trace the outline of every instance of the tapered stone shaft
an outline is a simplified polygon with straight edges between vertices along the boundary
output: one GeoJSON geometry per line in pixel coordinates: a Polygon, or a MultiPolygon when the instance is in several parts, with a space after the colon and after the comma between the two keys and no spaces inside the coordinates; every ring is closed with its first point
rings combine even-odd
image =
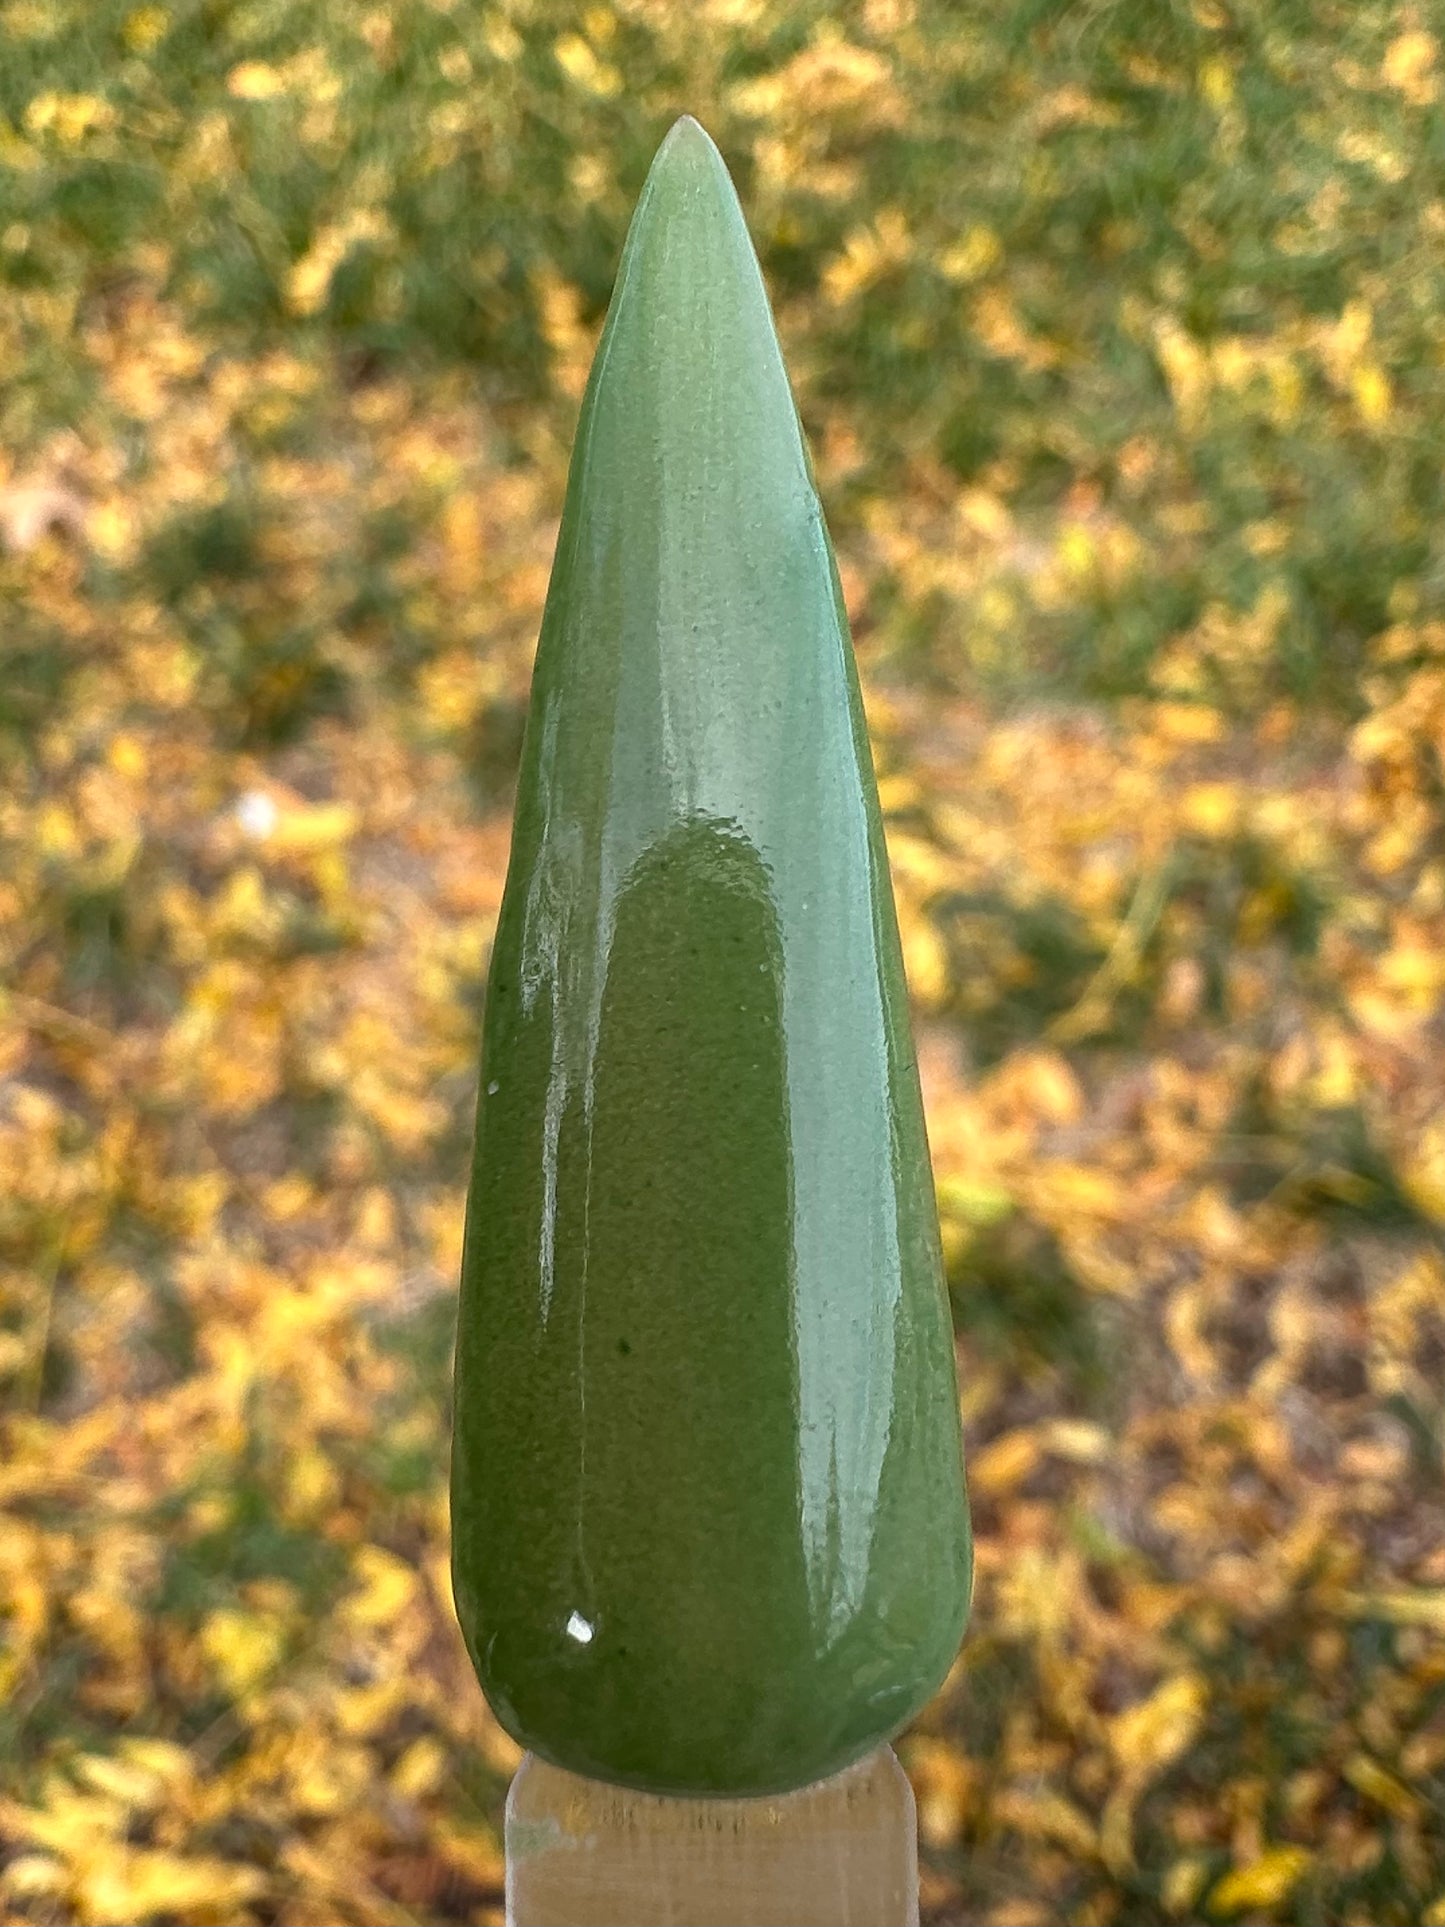
{"type": "Polygon", "coordinates": [[[663,142],[635,214],[582,412],[534,677],[509,874],[492,956],[460,1308],[453,1477],[454,1579],[460,1620],[484,1690],[503,1725],[540,1756],[580,1773],[645,1789],[735,1795],[793,1788],[858,1760],[918,1711],[950,1666],[966,1615],[971,1565],[954,1364],[922,1110],[875,786],[836,570],[758,265],[726,167],[701,127],[684,119],[663,142]]]}

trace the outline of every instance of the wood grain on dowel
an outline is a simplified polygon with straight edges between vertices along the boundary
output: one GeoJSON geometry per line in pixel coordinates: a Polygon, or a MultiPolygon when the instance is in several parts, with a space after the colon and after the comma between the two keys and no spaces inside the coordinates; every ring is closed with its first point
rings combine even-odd
{"type": "Polygon", "coordinates": [[[846,1771],[791,1794],[740,1799],[663,1797],[618,1788],[572,1774],[528,1755],[514,1779],[506,1809],[507,1927],[917,1927],[918,1893],[915,1805],[910,1785],[891,1749],[884,1747],[846,1771]]]}

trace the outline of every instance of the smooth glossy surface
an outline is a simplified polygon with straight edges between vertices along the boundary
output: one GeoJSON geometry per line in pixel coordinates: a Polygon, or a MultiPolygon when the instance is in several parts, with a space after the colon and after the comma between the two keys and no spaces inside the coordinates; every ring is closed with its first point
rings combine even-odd
{"type": "Polygon", "coordinates": [[[584,406],[534,678],[508,882],[492,959],[459,1321],[452,1564],[460,1619],[487,1696],[508,1730],[539,1754],[581,1773],[659,1791],[749,1793],[793,1787],[841,1768],[898,1729],[932,1693],[952,1660],[966,1615],[970,1562],[953,1357],[925,1135],[884,846],[841,593],[760,274],[726,168],[702,129],[684,120],[664,142],[638,205],[584,406]]]}

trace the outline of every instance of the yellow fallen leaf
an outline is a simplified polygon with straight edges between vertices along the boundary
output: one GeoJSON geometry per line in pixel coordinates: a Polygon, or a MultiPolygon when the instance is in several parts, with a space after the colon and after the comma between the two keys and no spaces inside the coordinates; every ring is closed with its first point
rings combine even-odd
{"type": "Polygon", "coordinates": [[[333,1715],[338,1731],[358,1740],[372,1740],[381,1736],[400,1711],[406,1699],[406,1685],[403,1675],[392,1674],[369,1684],[344,1687],[336,1692],[333,1702],[333,1715]]]}
{"type": "Polygon", "coordinates": [[[1108,1432],[1097,1424],[1080,1420],[1058,1419],[1048,1425],[1043,1434],[1045,1447],[1051,1453],[1079,1464],[1100,1464],[1108,1457],[1111,1444],[1108,1432]]]}
{"type": "Polygon", "coordinates": [[[241,63],[230,71],[227,80],[227,91],[235,98],[255,101],[273,98],[285,90],[286,83],[283,75],[276,69],[260,61],[252,60],[241,63]]]}
{"type": "Polygon", "coordinates": [[[410,1602],[418,1587],[418,1576],[413,1568],[381,1548],[369,1545],[361,1548],[355,1557],[353,1569],[360,1586],[345,1602],[343,1609],[346,1618],[356,1624],[369,1627],[390,1624],[410,1602]]]}
{"type": "Polygon", "coordinates": [[[207,1856],[193,1859],[159,1851],[131,1849],[97,1859],[87,1866],[77,1888],[85,1918],[94,1923],[147,1920],[156,1915],[180,1915],[189,1922],[226,1919],[264,1890],[265,1878],[259,1871],[207,1856]]]}
{"type": "Polygon", "coordinates": [[[1185,1673],[1166,1680],[1148,1699],[1116,1715],[1109,1723],[1109,1741],[1126,1779],[1136,1785],[1147,1783],[1188,1748],[1199,1729],[1208,1698],[1205,1682],[1197,1674],[1185,1673]]]}
{"type": "Polygon", "coordinates": [[[1218,711],[1203,703],[1166,703],[1156,704],[1150,712],[1149,719],[1154,729],[1168,741],[1179,744],[1196,744],[1218,741],[1225,732],[1225,723],[1218,711]]]}
{"type": "Polygon", "coordinates": [[[128,1807],[143,1808],[154,1804],[164,1789],[155,1772],[138,1762],[127,1762],[102,1755],[81,1755],[73,1764],[76,1776],[97,1791],[128,1807]]]}
{"type": "Polygon", "coordinates": [[[1126,1193],[1120,1181],[1107,1172],[1079,1165],[1048,1163],[1036,1167],[1029,1175],[1029,1189],[1041,1209],[1050,1215],[1111,1218],[1120,1214],[1125,1207],[1126,1193]]]}
{"type": "Polygon", "coordinates": [[[947,999],[949,987],[949,961],[947,948],[936,927],[924,915],[905,913],[901,919],[901,937],[908,988],[915,1004],[926,1010],[939,1010],[947,999]]]}
{"type": "Polygon", "coordinates": [[[284,1652],[285,1638],[284,1629],[273,1616],[223,1608],[211,1614],[201,1627],[201,1647],[229,1693],[236,1699],[248,1694],[274,1670],[284,1652]]]}
{"type": "Polygon", "coordinates": [[[1085,1094],[1075,1074],[1065,1058],[1059,1052],[1042,1050],[1015,1057],[1011,1066],[1010,1086],[1030,1107],[1051,1124],[1073,1124],[1083,1116],[1086,1106],[1085,1094]]]}
{"type": "Polygon", "coordinates": [[[109,129],[115,124],[117,113],[113,104],[98,95],[45,92],[36,95],[25,110],[24,123],[27,131],[33,134],[53,133],[63,143],[76,144],[93,131],[109,129]]]}
{"type": "Polygon", "coordinates": [[[1099,1853],[1099,1839],[1095,1828],[1083,1811],[1064,1796],[1052,1791],[1029,1792],[1013,1789],[1001,1795],[993,1807],[996,1817],[1024,1834],[1057,1843],[1077,1857],[1091,1859],[1099,1853]]]}
{"type": "Polygon", "coordinates": [[[1195,1674],[1182,1674],[1165,1681],[1148,1699],[1115,1716],[1108,1724],[1108,1740],[1120,1767],[1120,1779],[1107,1800],[1100,1827],[1099,1852],[1105,1864],[1118,1876],[1134,1867],[1133,1818],[1139,1797],[1152,1780],[1190,1746],[1198,1730],[1208,1698],[1204,1681],[1195,1674]]]}
{"type": "Polygon", "coordinates": [[[92,1854],[124,1832],[129,1817],[124,1807],[107,1798],[78,1793],[56,1775],[46,1785],[43,1805],[35,1807],[9,1806],[4,1815],[6,1831],[68,1859],[92,1854]]]}
{"type": "Polygon", "coordinates": [[[1209,1898],[1209,1910],[1219,1916],[1228,1916],[1246,1911],[1275,1907],[1287,1898],[1312,1863],[1313,1856],[1303,1848],[1288,1846],[1269,1849],[1252,1862],[1225,1875],[1216,1885],[1209,1898]]]}
{"type": "Polygon", "coordinates": [[[152,1775],[165,1786],[174,1786],[187,1783],[194,1779],[196,1768],[192,1755],[185,1747],[169,1741],[140,1736],[123,1740],[119,1751],[124,1760],[152,1775]]]}
{"type": "Polygon", "coordinates": [[[926,1845],[944,1850],[958,1843],[978,1792],[979,1770],[953,1746],[943,1741],[919,1737],[911,1741],[906,1751],[906,1768],[915,1793],[920,1834],[926,1845]]]}
{"type": "Polygon", "coordinates": [[[1191,1915],[1208,1874],[1208,1862],[1203,1855],[1188,1855],[1172,1863],[1165,1874],[1161,1889],[1161,1899],[1166,1911],[1175,1917],[1191,1915]]]}
{"type": "Polygon", "coordinates": [[[1397,1591],[1364,1594],[1352,1593],[1343,1595],[1340,1602],[1343,1610],[1352,1616],[1361,1618],[1378,1617],[1398,1625],[1422,1627],[1445,1633],[1445,1590],[1397,1591]]]}
{"type": "Polygon", "coordinates": [[[1012,1196],[999,1186],[962,1177],[944,1175],[939,1178],[937,1186],[938,1203],[944,1214],[961,1218],[971,1225],[984,1226],[998,1222],[1010,1215],[1015,1206],[1012,1196]]]}
{"type": "Polygon", "coordinates": [[[1193,785],[1180,800],[1180,817],[1186,827],[1205,837],[1223,837],[1232,834],[1238,827],[1242,812],[1243,799],[1238,789],[1230,783],[1212,782],[1193,785]]]}
{"type": "Polygon", "coordinates": [[[997,1626],[1007,1637],[1032,1640],[1051,1650],[1058,1650],[1079,1603],[1082,1581],[1082,1561],[1073,1551],[1054,1556],[1036,1546],[1021,1550],[1000,1573],[997,1583],[997,1626]]]}
{"type": "Polygon", "coordinates": [[[0,1890],[13,1897],[22,1898],[63,1893],[70,1886],[70,1875],[62,1862],[46,1854],[21,1854],[9,1862],[0,1876],[0,1890]]]}
{"type": "Polygon", "coordinates": [[[1042,1462],[1043,1452],[1037,1436],[1029,1430],[1021,1429],[1003,1435],[974,1456],[969,1471],[969,1485],[976,1493],[993,1495],[1012,1489],[1025,1481],[1042,1462]]]}
{"type": "Polygon", "coordinates": [[[915,885],[919,894],[946,888],[955,880],[956,867],[947,854],[930,840],[891,825],[886,838],[891,872],[898,883],[915,885]]]}
{"type": "Polygon", "coordinates": [[[1427,1810],[1426,1803],[1393,1775],[1364,1753],[1355,1753],[1347,1759],[1342,1769],[1344,1778],[1366,1798],[1402,1820],[1421,1819],[1427,1810]]]}
{"type": "Polygon", "coordinates": [[[166,11],[159,6],[147,5],[135,10],[126,17],[122,27],[122,38],[131,52],[146,53],[163,38],[169,30],[171,23],[166,11]]]}
{"type": "Polygon", "coordinates": [[[570,79],[585,91],[600,98],[611,98],[621,92],[624,83],[621,73],[610,64],[599,60],[585,39],[574,33],[558,38],[552,50],[558,62],[570,79]]]}
{"type": "Polygon", "coordinates": [[[430,1736],[415,1740],[407,1749],[390,1773],[390,1784],[396,1793],[404,1799],[420,1799],[437,1788],[445,1776],[448,1756],[438,1741],[430,1736]]]}
{"type": "Polygon", "coordinates": [[[288,305],[294,313],[304,316],[318,312],[328,298],[334,274],[352,248],[362,242],[381,242],[387,239],[390,231],[384,218],[376,210],[364,209],[351,214],[346,220],[321,229],[306,254],[294,263],[287,276],[286,289],[288,305]]]}
{"type": "Polygon", "coordinates": [[[1140,1788],[1127,1781],[1114,1789],[1106,1801],[1099,1828],[1099,1854],[1105,1866],[1117,1877],[1123,1877],[1136,1867],[1133,1838],[1134,1809],[1140,1788]]]}
{"type": "Polygon", "coordinates": [[[296,807],[280,810],[269,838],[271,847],[299,852],[312,851],[347,841],[356,833],[359,823],[357,811],[346,803],[310,807],[296,807]]]}
{"type": "Polygon", "coordinates": [[[463,1827],[441,1820],[433,1827],[433,1835],[441,1852],[449,1862],[481,1886],[501,1885],[504,1875],[504,1861],[502,1853],[493,1836],[483,1827],[463,1827]]]}
{"type": "Polygon", "coordinates": [[[1352,389],[1357,411],[1362,421],[1369,427],[1379,427],[1389,418],[1392,407],[1392,389],[1387,375],[1375,364],[1365,363],[1356,370],[1352,379],[1352,389]]]}
{"type": "Polygon", "coordinates": [[[1439,52],[1438,43],[1429,33],[1416,29],[1401,34],[1390,43],[1381,62],[1381,77],[1385,84],[1403,94],[1412,105],[1423,106],[1434,100],[1439,93],[1439,81],[1433,71],[1439,52]]]}

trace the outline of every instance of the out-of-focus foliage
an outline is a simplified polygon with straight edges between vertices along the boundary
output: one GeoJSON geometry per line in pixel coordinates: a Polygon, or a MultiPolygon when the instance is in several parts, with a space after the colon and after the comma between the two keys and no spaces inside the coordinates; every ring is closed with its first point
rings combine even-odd
{"type": "Polygon", "coordinates": [[[0,49],[0,1906],[21,1922],[452,1922],[500,1919],[499,1805],[514,1755],[469,1681],[445,1580],[446,1379],[481,988],[506,854],[508,799],[574,410],[630,204],[666,122],[688,106],[718,135],[747,198],[818,459],[864,665],[913,987],[963,1367],[980,1555],[975,1628],[945,1693],[901,1747],[920,1795],[928,1917],[941,1922],[1445,1921],[1445,54],[1431,9],[1353,0],[877,0],[836,8],[745,0],[438,0],[344,7],[331,0],[4,0],[0,49]]]}

